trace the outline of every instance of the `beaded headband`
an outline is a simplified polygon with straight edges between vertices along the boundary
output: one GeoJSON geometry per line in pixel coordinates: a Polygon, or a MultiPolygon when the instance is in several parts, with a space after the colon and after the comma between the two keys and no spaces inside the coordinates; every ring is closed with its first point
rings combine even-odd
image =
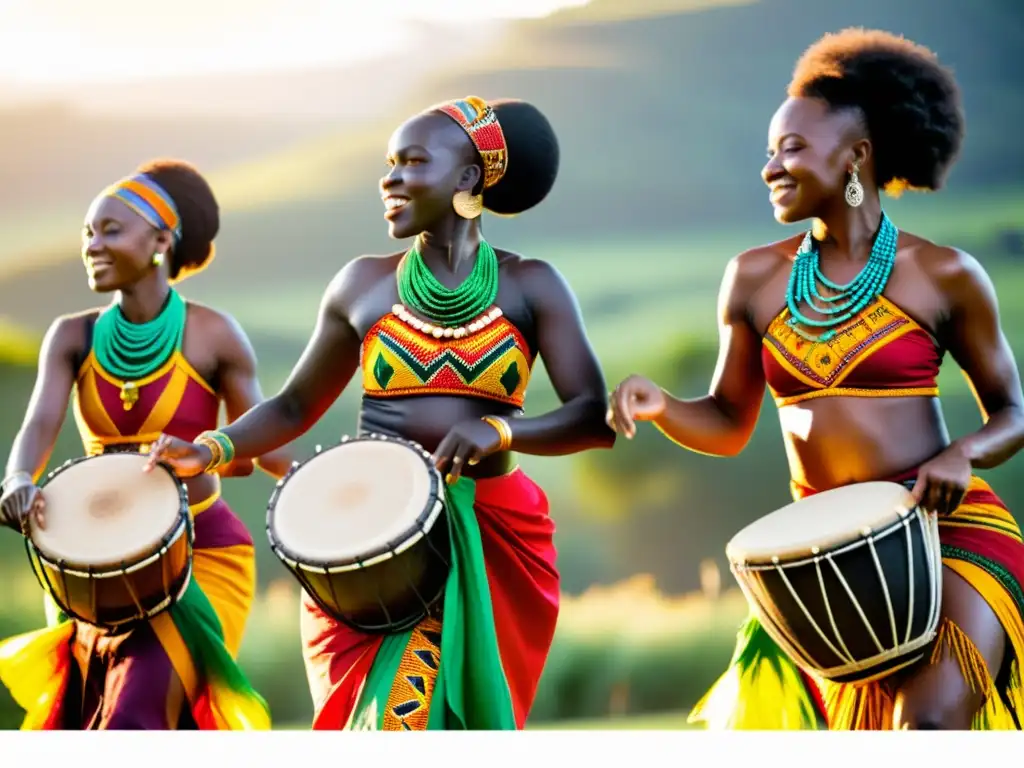
{"type": "Polygon", "coordinates": [[[176,241],[180,241],[182,235],[181,218],[171,197],[151,178],[143,173],[124,178],[109,187],[103,192],[104,196],[117,198],[154,227],[158,229],[168,229],[173,233],[176,241]]]}
{"type": "Polygon", "coordinates": [[[494,110],[481,98],[474,96],[467,97],[447,102],[432,108],[447,115],[457,122],[466,132],[483,160],[484,168],[484,188],[490,188],[499,182],[506,173],[509,159],[507,142],[494,110]]]}

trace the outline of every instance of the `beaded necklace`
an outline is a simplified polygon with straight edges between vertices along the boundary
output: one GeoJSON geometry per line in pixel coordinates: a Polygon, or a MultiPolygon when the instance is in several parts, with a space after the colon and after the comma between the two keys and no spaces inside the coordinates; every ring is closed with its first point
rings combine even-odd
{"type": "Polygon", "coordinates": [[[113,376],[123,381],[121,399],[125,410],[130,410],[138,398],[137,381],[157,371],[181,347],[184,331],[187,307],[181,296],[172,287],[163,307],[156,317],[145,323],[131,323],[118,305],[113,305],[104,310],[96,320],[93,333],[93,350],[100,365],[113,376]]]}
{"type": "Polygon", "coordinates": [[[810,341],[827,341],[835,336],[837,327],[856,315],[882,294],[889,278],[895,261],[898,230],[883,211],[880,227],[873,244],[869,259],[858,275],[849,283],[842,285],[833,282],[823,275],[820,269],[819,245],[812,235],[811,230],[807,232],[796,254],[786,293],[787,306],[790,314],[787,324],[800,336],[810,341]],[[821,320],[808,317],[798,310],[801,303],[824,316],[821,320]],[[810,335],[798,326],[825,329],[816,336],[810,335]],[[819,283],[836,293],[830,297],[823,296],[817,287],[819,283]]]}
{"type": "Polygon", "coordinates": [[[449,328],[463,324],[480,316],[493,304],[498,292],[498,261],[494,249],[485,241],[480,241],[476,261],[468,277],[457,288],[449,289],[438,281],[430,271],[417,247],[413,246],[402,259],[397,270],[398,291],[401,301],[438,325],[449,328]]]}

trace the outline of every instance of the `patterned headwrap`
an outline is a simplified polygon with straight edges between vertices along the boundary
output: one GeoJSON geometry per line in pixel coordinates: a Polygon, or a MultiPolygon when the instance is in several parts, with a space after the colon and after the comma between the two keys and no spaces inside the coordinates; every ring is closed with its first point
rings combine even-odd
{"type": "Polygon", "coordinates": [[[182,237],[181,218],[171,197],[151,178],[143,173],[124,178],[109,187],[101,194],[105,196],[117,198],[158,230],[171,230],[177,243],[182,237]]]}
{"type": "Polygon", "coordinates": [[[452,118],[465,130],[483,160],[484,168],[484,189],[490,188],[500,181],[507,169],[509,160],[508,149],[504,134],[493,109],[481,98],[474,96],[467,97],[447,102],[434,107],[431,111],[440,111],[452,118]]]}

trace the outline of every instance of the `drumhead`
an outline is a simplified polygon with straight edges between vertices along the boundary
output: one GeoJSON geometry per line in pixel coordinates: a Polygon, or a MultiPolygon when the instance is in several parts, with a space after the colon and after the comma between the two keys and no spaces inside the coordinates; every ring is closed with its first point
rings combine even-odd
{"type": "Polygon", "coordinates": [[[878,529],[897,521],[916,506],[910,491],[900,484],[888,482],[866,482],[822,492],[790,504],[757,520],[737,533],[727,546],[727,557],[734,562],[769,562],[773,556],[785,559],[810,555],[815,547],[824,551],[855,540],[865,528],[878,529]]]}
{"type": "Polygon", "coordinates": [[[300,559],[324,563],[349,561],[403,540],[417,529],[416,521],[431,503],[431,474],[422,457],[412,448],[402,443],[382,440],[356,440],[327,449],[299,466],[278,491],[271,521],[274,536],[281,547],[300,559]]]}
{"type": "Polygon", "coordinates": [[[159,467],[150,473],[142,472],[148,457],[137,454],[123,453],[91,457],[63,468],[46,483],[43,492],[46,502],[46,529],[32,525],[30,532],[32,542],[42,555],[56,562],[63,560],[70,566],[113,566],[152,553],[162,538],[172,531],[179,522],[182,510],[180,486],[167,469],[159,467]]]}

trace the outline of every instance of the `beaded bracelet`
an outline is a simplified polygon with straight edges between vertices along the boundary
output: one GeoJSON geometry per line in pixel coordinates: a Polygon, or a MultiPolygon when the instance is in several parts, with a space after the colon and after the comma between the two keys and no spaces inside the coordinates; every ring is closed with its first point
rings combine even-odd
{"type": "Polygon", "coordinates": [[[207,431],[202,433],[195,439],[194,443],[207,447],[211,453],[211,460],[203,472],[210,473],[220,467],[228,464],[234,459],[235,453],[234,445],[227,435],[219,431],[207,431]]]}
{"type": "Polygon", "coordinates": [[[510,426],[504,418],[493,416],[483,416],[482,420],[494,428],[499,434],[500,440],[497,452],[506,451],[510,449],[513,441],[512,431],[510,426]]]}

